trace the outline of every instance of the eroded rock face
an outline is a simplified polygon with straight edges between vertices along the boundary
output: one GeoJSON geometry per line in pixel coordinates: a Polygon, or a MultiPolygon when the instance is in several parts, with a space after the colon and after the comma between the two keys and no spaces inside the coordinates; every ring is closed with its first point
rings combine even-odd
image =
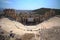
{"type": "Polygon", "coordinates": [[[60,25],[59,27],[57,26],[49,29],[42,30],[40,34],[42,35],[40,35],[41,39],[42,40],[60,40],[60,25]]]}

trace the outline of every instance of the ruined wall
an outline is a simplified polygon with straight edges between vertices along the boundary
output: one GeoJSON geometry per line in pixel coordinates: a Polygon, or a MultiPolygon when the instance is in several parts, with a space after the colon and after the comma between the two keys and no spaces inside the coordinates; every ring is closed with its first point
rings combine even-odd
{"type": "Polygon", "coordinates": [[[55,16],[55,11],[53,10],[46,11],[43,15],[35,14],[31,14],[25,13],[17,14],[15,10],[13,9],[5,9],[2,11],[6,14],[4,15],[12,18],[15,19],[15,20],[20,22],[26,24],[26,23],[28,20],[28,18],[34,18],[34,22],[39,23],[43,21],[52,17],[55,16]]]}

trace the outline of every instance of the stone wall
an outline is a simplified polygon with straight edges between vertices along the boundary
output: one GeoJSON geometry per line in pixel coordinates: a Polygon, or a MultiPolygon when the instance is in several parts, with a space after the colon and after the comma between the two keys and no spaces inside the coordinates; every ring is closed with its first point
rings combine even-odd
{"type": "Polygon", "coordinates": [[[42,15],[36,14],[34,14],[30,13],[32,14],[25,13],[17,14],[15,10],[13,9],[6,9],[2,11],[6,14],[4,15],[12,18],[15,19],[15,20],[20,22],[24,24],[27,24],[25,23],[29,21],[27,21],[29,17],[30,18],[34,18],[34,22],[37,24],[42,22],[43,21],[52,17],[55,16],[55,11],[54,10],[50,10],[46,12],[42,15]]]}

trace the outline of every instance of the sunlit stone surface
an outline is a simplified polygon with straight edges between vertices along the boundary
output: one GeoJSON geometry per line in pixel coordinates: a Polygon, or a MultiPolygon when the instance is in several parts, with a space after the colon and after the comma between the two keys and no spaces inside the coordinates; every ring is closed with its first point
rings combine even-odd
{"type": "MultiPolygon", "coordinates": [[[[60,30],[59,32],[60,28],[60,17],[56,17],[56,16],[52,18],[50,18],[50,19],[43,22],[37,25],[32,26],[34,25],[30,26],[24,25],[16,21],[13,21],[7,18],[1,18],[0,21],[1,30],[3,30],[7,33],[4,34],[9,36],[11,30],[13,34],[14,33],[15,34],[14,38],[9,37],[11,38],[8,39],[13,40],[60,40],[59,36],[60,38],[60,30]]],[[[6,38],[7,38],[7,37],[6,36],[6,38]]]]}

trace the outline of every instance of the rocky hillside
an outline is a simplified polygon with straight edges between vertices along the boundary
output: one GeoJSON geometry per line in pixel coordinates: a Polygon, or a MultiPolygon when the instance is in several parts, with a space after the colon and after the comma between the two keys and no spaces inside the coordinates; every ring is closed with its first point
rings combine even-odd
{"type": "Polygon", "coordinates": [[[53,10],[55,11],[57,15],[60,15],[60,9],[56,9],[46,8],[42,8],[38,9],[32,11],[38,14],[43,14],[48,11],[53,10]]]}

